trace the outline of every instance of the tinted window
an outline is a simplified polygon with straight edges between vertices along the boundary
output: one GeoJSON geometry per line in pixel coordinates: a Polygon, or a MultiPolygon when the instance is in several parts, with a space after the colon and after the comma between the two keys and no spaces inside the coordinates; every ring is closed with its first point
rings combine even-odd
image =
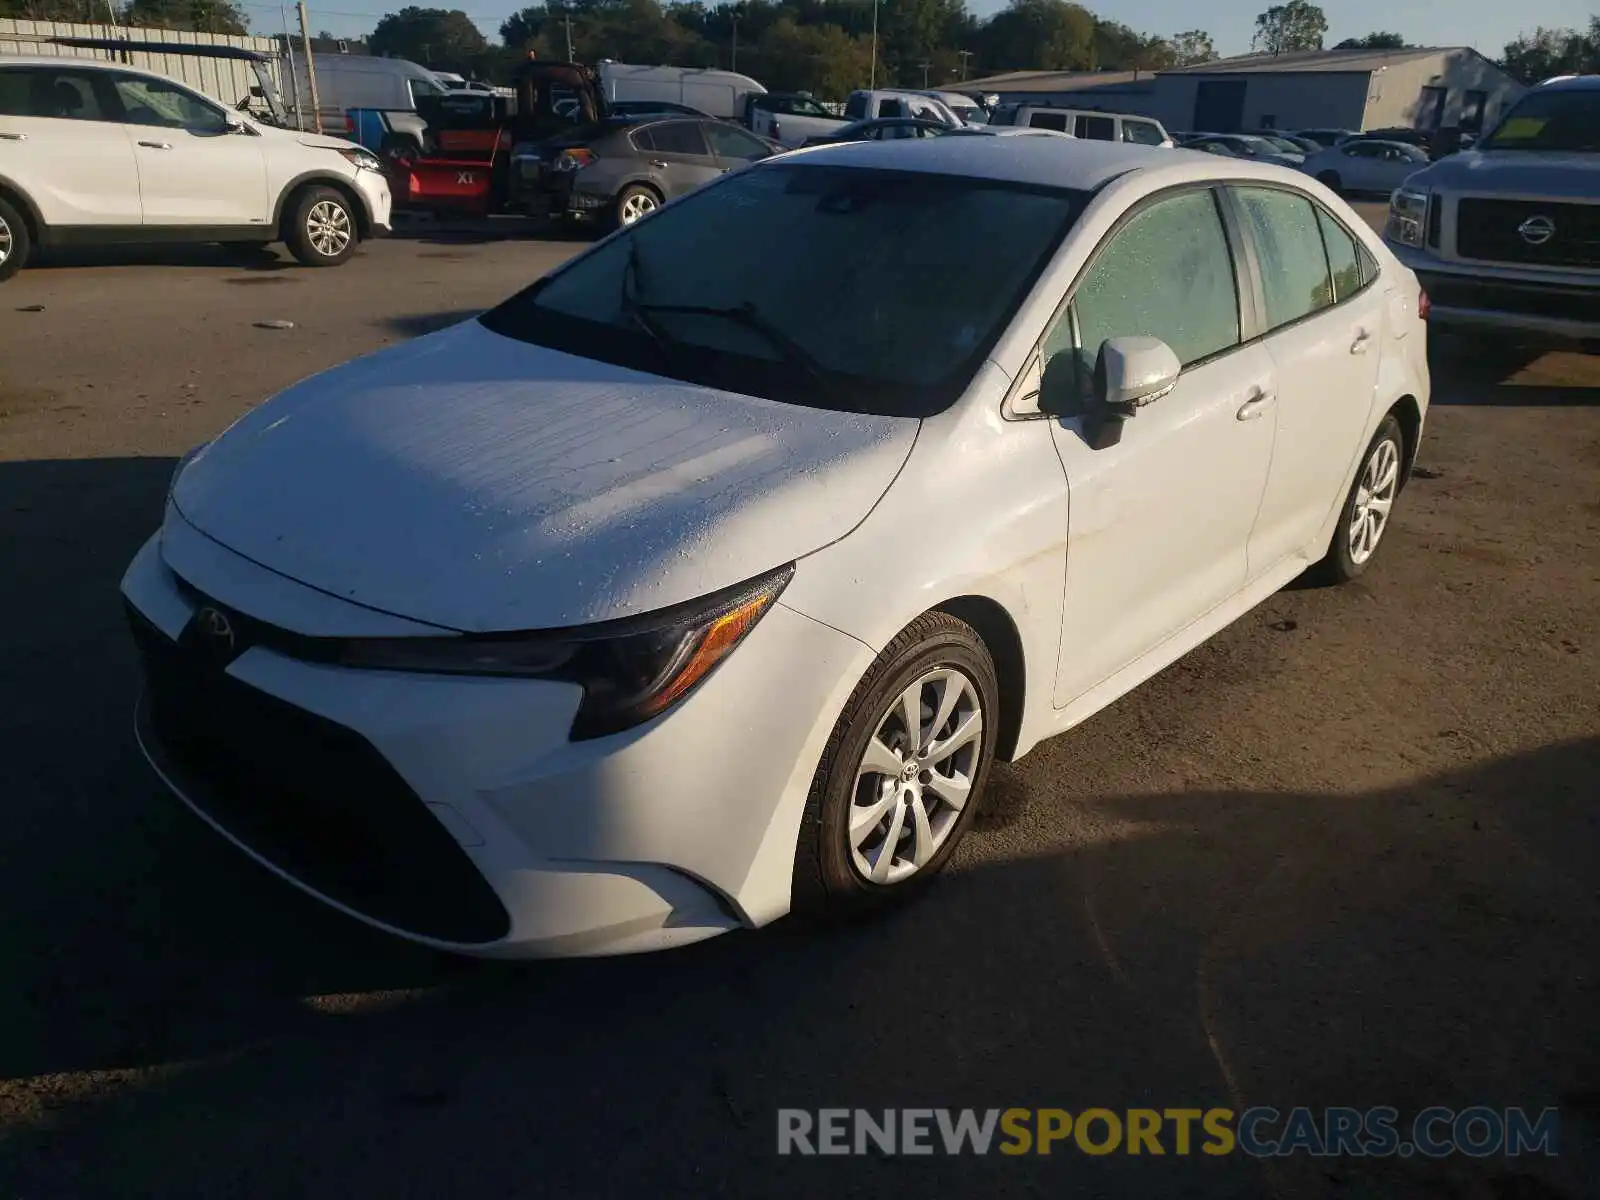
{"type": "Polygon", "coordinates": [[[630,134],[630,138],[635,148],[647,152],[656,150],[654,139],[654,127],[646,127],[634,131],[630,134]]]}
{"type": "Polygon", "coordinates": [[[744,170],[682,198],[620,236],[609,239],[481,319],[494,332],[572,353],[696,383],[816,407],[918,417],[941,411],[965,388],[1088,199],[1082,192],[959,176],[831,167],[781,160],[744,170]],[[668,344],[662,347],[639,326],[624,302],[630,275],[634,298],[668,344]],[[730,318],[649,310],[649,306],[695,305],[727,310],[730,318]],[[750,327],[751,315],[781,332],[775,340],[750,327]]]}
{"type": "Polygon", "coordinates": [[[754,160],[767,157],[770,153],[766,145],[753,136],[734,126],[721,122],[705,124],[704,131],[713,152],[724,159],[754,160]]]}
{"type": "Polygon", "coordinates": [[[1122,123],[1122,140],[1131,143],[1156,146],[1163,144],[1162,132],[1155,124],[1142,121],[1124,119],[1122,123]]]}
{"type": "Polygon", "coordinates": [[[1344,153],[1349,157],[1373,158],[1380,157],[1382,153],[1382,148],[1370,142],[1351,142],[1344,147],[1344,153]]]}
{"type": "MultiPolygon", "coordinates": [[[[1233,262],[1214,195],[1207,189],[1161,199],[1140,211],[1109,239],[1079,283],[1072,298],[1079,329],[1080,379],[1087,380],[1103,341],[1118,336],[1155,336],[1166,342],[1186,366],[1238,344],[1240,336],[1238,295],[1233,262]]],[[[1062,319],[1044,342],[1045,362],[1054,353],[1070,350],[1073,344],[1068,320],[1062,319]]]]}
{"type": "Polygon", "coordinates": [[[865,94],[857,92],[850,95],[847,100],[843,115],[847,119],[860,119],[867,116],[867,99],[865,94]]]}
{"type": "Polygon", "coordinates": [[[1335,304],[1354,294],[1364,286],[1363,274],[1359,248],[1355,238],[1338,222],[1319,207],[1316,211],[1332,276],[1335,304]]]}
{"type": "Polygon", "coordinates": [[[0,85],[0,111],[9,115],[99,121],[108,119],[95,85],[95,72],[45,67],[0,72],[10,82],[0,85]]]}
{"type": "Polygon", "coordinates": [[[1259,256],[1269,328],[1277,328],[1332,304],[1333,300],[1327,258],[1316,212],[1310,199],[1285,191],[1260,188],[1237,188],[1236,194],[1240,201],[1259,256]]]}
{"type": "Polygon", "coordinates": [[[1115,120],[1110,117],[1079,115],[1076,119],[1075,135],[1081,139],[1115,141],[1115,120]]]}
{"type": "Polygon", "coordinates": [[[885,98],[880,103],[878,116],[889,118],[898,118],[904,115],[901,102],[896,98],[885,98]]]}
{"type": "Polygon", "coordinates": [[[1537,90],[1526,93],[1481,148],[1499,150],[1522,149],[1544,151],[1588,152],[1600,150],[1600,88],[1537,90]]]}
{"type": "Polygon", "coordinates": [[[1061,113],[1046,113],[1036,112],[1030,115],[1029,122],[1030,127],[1048,129],[1063,132],[1067,132],[1067,114],[1061,113]]]}
{"type": "Polygon", "coordinates": [[[653,126],[649,129],[653,150],[662,153],[704,156],[709,153],[699,124],[692,121],[672,121],[653,126]]]}
{"type": "Polygon", "coordinates": [[[113,84],[123,110],[123,121],[128,124],[219,131],[226,127],[225,117],[219,108],[198,98],[186,90],[160,80],[144,76],[117,75],[113,84]]]}

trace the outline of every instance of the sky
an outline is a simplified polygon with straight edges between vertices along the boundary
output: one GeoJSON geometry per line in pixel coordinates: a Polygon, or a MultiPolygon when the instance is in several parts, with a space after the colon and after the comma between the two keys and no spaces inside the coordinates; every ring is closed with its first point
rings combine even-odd
{"type": "MultiPolygon", "coordinates": [[[[1491,57],[1498,57],[1507,41],[1542,24],[1547,27],[1586,27],[1591,14],[1600,11],[1598,0],[1527,0],[1521,4],[1499,0],[1458,0],[1448,6],[1436,0],[1321,0],[1329,22],[1326,45],[1375,31],[1397,32],[1416,45],[1470,45],[1491,57]]],[[[1080,0],[1099,16],[1119,21],[1143,33],[1165,35],[1200,27],[1210,33],[1219,54],[1248,53],[1256,14],[1269,6],[1269,0],[1215,0],[1199,6],[1185,0],[1122,0],[1114,5],[1103,0],[1080,0]]],[[[314,32],[325,29],[342,37],[368,33],[380,15],[408,2],[443,7],[461,6],[490,40],[497,40],[499,23],[522,6],[511,0],[396,0],[388,5],[376,0],[307,0],[314,32]]],[[[243,5],[255,31],[268,34],[282,31],[279,5],[256,0],[243,5]]],[[[983,17],[1005,6],[1006,0],[968,0],[968,9],[983,17]]]]}

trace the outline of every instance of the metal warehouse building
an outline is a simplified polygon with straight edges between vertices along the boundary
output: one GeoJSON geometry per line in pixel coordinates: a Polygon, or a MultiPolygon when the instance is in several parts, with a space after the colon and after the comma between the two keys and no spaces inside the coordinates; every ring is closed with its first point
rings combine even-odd
{"type": "Polygon", "coordinates": [[[1489,126],[1525,89],[1491,61],[1468,47],[1384,51],[1340,50],[1248,55],[1150,74],[1122,72],[1070,73],[1017,72],[974,81],[962,87],[997,94],[1006,102],[1047,103],[1100,108],[1156,117],[1170,129],[1227,132],[1257,128],[1291,129],[1329,127],[1356,129],[1405,127],[1428,131],[1453,125],[1472,132],[1489,126]]]}

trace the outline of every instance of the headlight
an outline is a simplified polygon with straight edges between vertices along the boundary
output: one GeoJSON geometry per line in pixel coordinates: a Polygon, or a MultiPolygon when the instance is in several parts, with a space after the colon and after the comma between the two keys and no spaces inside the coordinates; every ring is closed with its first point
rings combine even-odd
{"type": "Polygon", "coordinates": [[[1429,196],[1426,190],[1403,186],[1392,192],[1389,215],[1384,234],[1386,239],[1400,245],[1421,248],[1424,243],[1424,232],[1429,196]]]}
{"type": "Polygon", "coordinates": [[[551,679],[579,684],[585,692],[569,736],[576,741],[625,730],[662,713],[689,694],[738,645],[770,607],[794,573],[792,563],[765,576],[705,598],[653,614],[569,630],[515,634],[462,635],[444,638],[352,639],[341,644],[338,660],[349,667],[443,674],[551,679]]]}
{"type": "Polygon", "coordinates": [[[355,167],[378,171],[383,170],[379,159],[369,151],[359,146],[353,146],[348,148],[340,148],[336,151],[355,167]]]}

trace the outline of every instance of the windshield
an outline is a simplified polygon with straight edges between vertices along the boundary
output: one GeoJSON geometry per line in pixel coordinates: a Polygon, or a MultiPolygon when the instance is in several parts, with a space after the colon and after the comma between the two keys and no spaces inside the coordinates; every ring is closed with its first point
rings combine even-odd
{"type": "Polygon", "coordinates": [[[1600,89],[1572,89],[1529,92],[1514,108],[1493,134],[1480,145],[1481,149],[1589,152],[1600,150],[1600,89]]]}
{"type": "Polygon", "coordinates": [[[779,161],[737,172],[659,211],[479,318],[501,335],[671,378],[813,407],[908,417],[928,416],[947,408],[964,389],[1089,198],[1081,192],[966,177],[779,161]]]}
{"type": "Polygon", "coordinates": [[[1299,154],[1304,152],[1300,146],[1286,138],[1273,136],[1259,138],[1269,144],[1272,148],[1285,153],[1299,154]]]}

